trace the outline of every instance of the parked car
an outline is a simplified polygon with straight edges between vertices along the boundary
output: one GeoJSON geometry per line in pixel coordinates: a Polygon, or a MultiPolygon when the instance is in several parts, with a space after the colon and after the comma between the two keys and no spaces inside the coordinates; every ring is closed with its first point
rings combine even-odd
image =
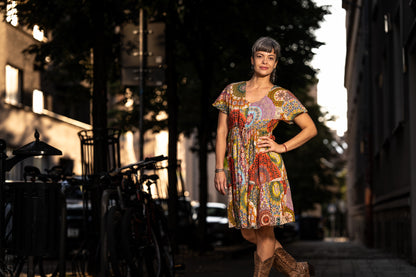
{"type": "Polygon", "coordinates": [[[67,229],[66,236],[66,250],[70,253],[74,251],[79,249],[82,245],[86,237],[86,227],[87,222],[91,223],[91,204],[88,205],[88,212],[84,211],[83,196],[81,189],[82,184],[82,180],[81,176],[73,176],[69,179],[61,183],[61,188],[64,193],[66,200],[66,225],[67,229]],[[86,222],[85,216],[87,216],[87,220],[86,222]]]}
{"type": "Polygon", "coordinates": [[[276,226],[274,230],[275,230],[275,236],[278,241],[283,242],[290,242],[295,240],[299,238],[299,223],[297,222],[291,222],[280,226],[276,226]]]}
{"type": "MultiPolygon", "coordinates": [[[[234,228],[229,228],[228,216],[226,204],[217,202],[208,202],[207,205],[207,218],[206,218],[208,242],[214,244],[218,244],[222,245],[227,244],[232,244],[242,240],[242,237],[240,231],[234,228]]],[[[196,224],[198,224],[199,203],[194,201],[190,204],[192,204],[193,214],[192,218],[195,220],[196,224]]]]}

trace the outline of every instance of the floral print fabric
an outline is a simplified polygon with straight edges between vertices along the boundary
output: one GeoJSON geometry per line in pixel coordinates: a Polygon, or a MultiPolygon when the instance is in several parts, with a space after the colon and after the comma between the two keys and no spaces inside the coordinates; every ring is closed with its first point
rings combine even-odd
{"type": "Polygon", "coordinates": [[[298,114],[308,112],[305,108],[292,93],[278,86],[274,86],[265,97],[256,102],[250,103],[245,98],[246,81],[228,85],[212,105],[228,116],[228,132],[226,157],[228,166],[228,212],[229,226],[243,229],[253,228],[257,229],[263,226],[275,226],[295,221],[294,212],[290,188],[285,167],[281,155],[275,152],[261,153],[256,144],[260,136],[268,136],[273,138],[272,132],[281,120],[291,123],[298,114]]]}

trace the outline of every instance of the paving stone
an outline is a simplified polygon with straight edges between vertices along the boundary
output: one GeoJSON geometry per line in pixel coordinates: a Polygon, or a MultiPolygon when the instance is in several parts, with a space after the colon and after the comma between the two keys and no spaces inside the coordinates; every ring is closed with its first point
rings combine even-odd
{"type": "MultiPolygon", "coordinates": [[[[416,276],[416,267],[403,260],[383,251],[375,249],[369,249],[357,243],[344,240],[334,241],[297,241],[284,245],[286,250],[299,260],[307,261],[314,265],[317,277],[399,277],[416,276]]],[[[188,277],[203,277],[208,276],[225,277],[244,276],[251,277],[253,273],[253,253],[255,249],[253,245],[242,243],[243,244],[223,247],[216,247],[214,250],[200,254],[194,251],[183,249],[177,260],[184,263],[185,269],[177,273],[178,277],[184,276],[188,277]]],[[[274,277],[285,276],[272,269],[270,277],[274,277]]]]}

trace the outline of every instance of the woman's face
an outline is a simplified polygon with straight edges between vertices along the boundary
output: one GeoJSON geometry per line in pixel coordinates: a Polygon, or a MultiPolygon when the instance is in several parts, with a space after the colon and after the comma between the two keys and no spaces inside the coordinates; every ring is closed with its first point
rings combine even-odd
{"type": "Polygon", "coordinates": [[[271,52],[259,51],[255,52],[253,57],[251,57],[251,62],[253,66],[254,72],[256,74],[263,77],[271,74],[276,66],[277,66],[277,57],[274,51],[274,50],[271,52]]]}

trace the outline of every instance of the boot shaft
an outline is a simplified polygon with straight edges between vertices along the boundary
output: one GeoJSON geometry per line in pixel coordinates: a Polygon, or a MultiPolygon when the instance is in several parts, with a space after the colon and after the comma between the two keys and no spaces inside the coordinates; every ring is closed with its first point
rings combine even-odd
{"type": "Polygon", "coordinates": [[[269,258],[264,261],[261,261],[260,257],[258,256],[257,252],[254,252],[254,265],[255,263],[254,272],[254,277],[268,277],[275,258],[275,256],[273,256],[269,258]]]}

